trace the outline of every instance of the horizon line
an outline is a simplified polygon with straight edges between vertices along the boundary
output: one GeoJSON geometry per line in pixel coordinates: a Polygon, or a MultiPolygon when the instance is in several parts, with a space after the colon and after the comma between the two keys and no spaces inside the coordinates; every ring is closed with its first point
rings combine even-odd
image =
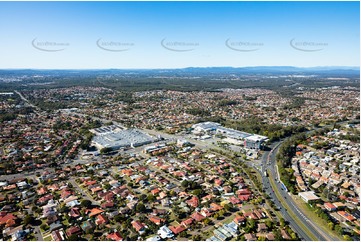
{"type": "Polygon", "coordinates": [[[155,68],[116,68],[112,67],[106,68],[56,68],[27,68],[23,67],[15,68],[0,68],[0,70],[175,70],[193,68],[198,68],[202,69],[211,68],[234,68],[232,69],[249,68],[262,67],[269,68],[269,67],[280,68],[285,67],[290,68],[288,67],[304,69],[311,68],[345,68],[360,69],[360,66],[346,66],[348,65],[343,66],[339,65],[335,66],[331,65],[327,66],[295,66],[289,65],[291,66],[283,65],[260,65],[258,66],[202,66],[191,66],[185,67],[163,68],[159,67],[155,68]]]}

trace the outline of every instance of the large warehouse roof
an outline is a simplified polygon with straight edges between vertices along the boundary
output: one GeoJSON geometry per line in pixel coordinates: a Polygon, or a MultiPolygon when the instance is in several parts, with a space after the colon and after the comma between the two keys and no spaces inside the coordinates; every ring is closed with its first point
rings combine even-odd
{"type": "Polygon", "coordinates": [[[99,147],[106,147],[117,148],[133,146],[137,146],[149,143],[156,141],[156,138],[144,133],[137,129],[128,129],[124,130],[120,130],[116,132],[109,132],[102,134],[97,135],[93,138],[93,142],[99,147]]]}

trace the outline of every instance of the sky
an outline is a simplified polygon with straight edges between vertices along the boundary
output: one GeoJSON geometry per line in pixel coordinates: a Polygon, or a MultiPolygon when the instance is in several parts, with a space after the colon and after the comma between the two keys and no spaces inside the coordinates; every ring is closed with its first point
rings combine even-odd
{"type": "Polygon", "coordinates": [[[360,2],[354,2],[0,2],[0,69],[15,68],[55,69],[168,68],[227,66],[237,67],[252,66],[297,66],[301,67],[322,66],[360,66],[360,2]]]}

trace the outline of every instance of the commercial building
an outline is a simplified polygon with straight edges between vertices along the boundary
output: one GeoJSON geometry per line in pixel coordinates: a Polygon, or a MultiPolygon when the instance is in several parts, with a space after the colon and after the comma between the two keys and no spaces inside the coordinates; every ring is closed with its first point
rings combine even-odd
{"type": "Polygon", "coordinates": [[[121,131],[125,129],[118,125],[111,125],[109,126],[104,126],[99,128],[91,129],[90,132],[94,133],[96,135],[103,135],[107,134],[116,133],[121,131]]]}
{"type": "Polygon", "coordinates": [[[216,131],[217,128],[221,126],[219,123],[211,122],[201,122],[203,123],[194,124],[192,127],[194,133],[208,133],[212,131],[216,131]]]}
{"type": "MultiPolygon", "coordinates": [[[[147,134],[137,129],[121,129],[118,127],[109,128],[110,126],[107,127],[95,129],[96,135],[92,141],[93,145],[99,149],[106,148],[111,148],[114,150],[130,147],[136,147],[151,143],[157,141],[158,139],[147,134]]],[[[116,125],[111,125],[114,126],[116,125]]]]}
{"type": "MultiPolygon", "coordinates": [[[[268,137],[244,132],[221,126],[219,123],[209,122],[202,122],[204,123],[199,123],[192,126],[194,134],[216,134],[221,135],[225,137],[223,140],[226,142],[237,145],[243,145],[247,148],[252,149],[262,149],[262,144],[268,140],[268,137]]],[[[205,135],[201,136],[201,140],[202,139],[205,135]]]]}
{"type": "Polygon", "coordinates": [[[301,192],[298,194],[305,202],[309,203],[311,201],[316,201],[320,199],[319,197],[315,195],[313,191],[308,191],[306,192],[301,192]]]}
{"type": "Polygon", "coordinates": [[[252,135],[245,138],[245,147],[249,148],[250,149],[261,149],[262,144],[269,139],[267,138],[269,137],[258,135],[252,135]]]}

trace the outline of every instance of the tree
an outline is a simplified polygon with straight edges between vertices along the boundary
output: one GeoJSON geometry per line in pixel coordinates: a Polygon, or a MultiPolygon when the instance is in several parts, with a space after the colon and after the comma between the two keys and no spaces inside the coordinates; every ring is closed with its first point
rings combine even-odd
{"type": "Polygon", "coordinates": [[[190,183],[186,180],[183,180],[181,184],[181,185],[183,188],[187,188],[189,184],[190,183]]]}
{"type": "Polygon", "coordinates": [[[275,229],[272,231],[275,237],[276,242],[277,241],[279,241],[283,240],[283,238],[279,229],[275,229]]]}
{"type": "Polygon", "coordinates": [[[145,212],[146,208],[144,204],[141,202],[139,202],[136,206],[136,212],[145,212]]]}
{"type": "Polygon", "coordinates": [[[285,225],[285,219],[284,218],[280,218],[280,227],[282,227],[282,229],[285,225]]]}
{"type": "Polygon", "coordinates": [[[45,231],[49,229],[49,226],[45,224],[43,224],[39,227],[44,231],[45,231]]]}
{"type": "Polygon", "coordinates": [[[109,189],[110,191],[111,185],[109,183],[105,183],[107,184],[104,184],[104,189],[108,191],[109,189]]]}
{"type": "Polygon", "coordinates": [[[198,234],[194,235],[192,237],[193,242],[194,241],[200,241],[201,240],[201,236],[198,234]]]}
{"type": "Polygon", "coordinates": [[[155,197],[153,194],[149,194],[147,197],[147,200],[150,202],[154,202],[156,198],[155,197]]]}
{"type": "Polygon", "coordinates": [[[336,232],[340,235],[344,234],[343,233],[343,229],[340,225],[336,224],[334,229],[335,229],[336,232]]]}
{"type": "Polygon", "coordinates": [[[294,240],[298,239],[297,238],[297,236],[295,232],[291,232],[293,233],[290,233],[291,238],[294,240]]]}
{"type": "Polygon", "coordinates": [[[254,219],[249,219],[247,224],[250,230],[253,231],[255,229],[256,225],[256,223],[254,219]]]}
{"type": "Polygon", "coordinates": [[[23,221],[24,221],[24,225],[32,224],[35,220],[33,216],[31,215],[26,215],[23,221]]]}
{"type": "Polygon", "coordinates": [[[87,234],[93,234],[94,233],[94,229],[92,228],[87,228],[85,232],[87,234]]]}
{"type": "Polygon", "coordinates": [[[119,222],[121,222],[123,220],[123,216],[119,214],[115,216],[114,217],[114,221],[119,222]]]}
{"type": "Polygon", "coordinates": [[[111,152],[112,150],[112,148],[108,147],[104,147],[106,148],[102,148],[100,151],[101,154],[105,154],[111,152]]]}
{"type": "Polygon", "coordinates": [[[83,207],[90,208],[92,204],[92,202],[88,200],[82,200],[81,203],[82,208],[83,207]]]}
{"type": "Polygon", "coordinates": [[[79,239],[78,235],[74,234],[73,234],[68,237],[68,241],[78,241],[79,239]]]}
{"type": "Polygon", "coordinates": [[[268,229],[272,229],[273,227],[273,222],[270,220],[268,218],[265,222],[266,225],[268,229]]]}
{"type": "Polygon", "coordinates": [[[334,230],[335,226],[335,225],[332,221],[328,223],[328,227],[332,230],[334,230]]]}
{"type": "Polygon", "coordinates": [[[183,238],[187,238],[188,236],[187,232],[185,231],[183,231],[178,235],[183,238]]]}
{"type": "Polygon", "coordinates": [[[196,189],[193,191],[193,195],[198,196],[202,194],[203,192],[203,190],[201,189],[196,189]]]}
{"type": "Polygon", "coordinates": [[[343,239],[346,241],[351,241],[352,239],[349,235],[345,234],[344,236],[343,234],[343,239]]]}
{"type": "Polygon", "coordinates": [[[224,205],[224,209],[228,210],[226,211],[231,211],[233,208],[234,207],[230,204],[228,203],[224,205]]]}
{"type": "Polygon", "coordinates": [[[209,225],[211,222],[212,221],[208,218],[205,218],[203,221],[204,226],[205,225],[209,225]]]}

